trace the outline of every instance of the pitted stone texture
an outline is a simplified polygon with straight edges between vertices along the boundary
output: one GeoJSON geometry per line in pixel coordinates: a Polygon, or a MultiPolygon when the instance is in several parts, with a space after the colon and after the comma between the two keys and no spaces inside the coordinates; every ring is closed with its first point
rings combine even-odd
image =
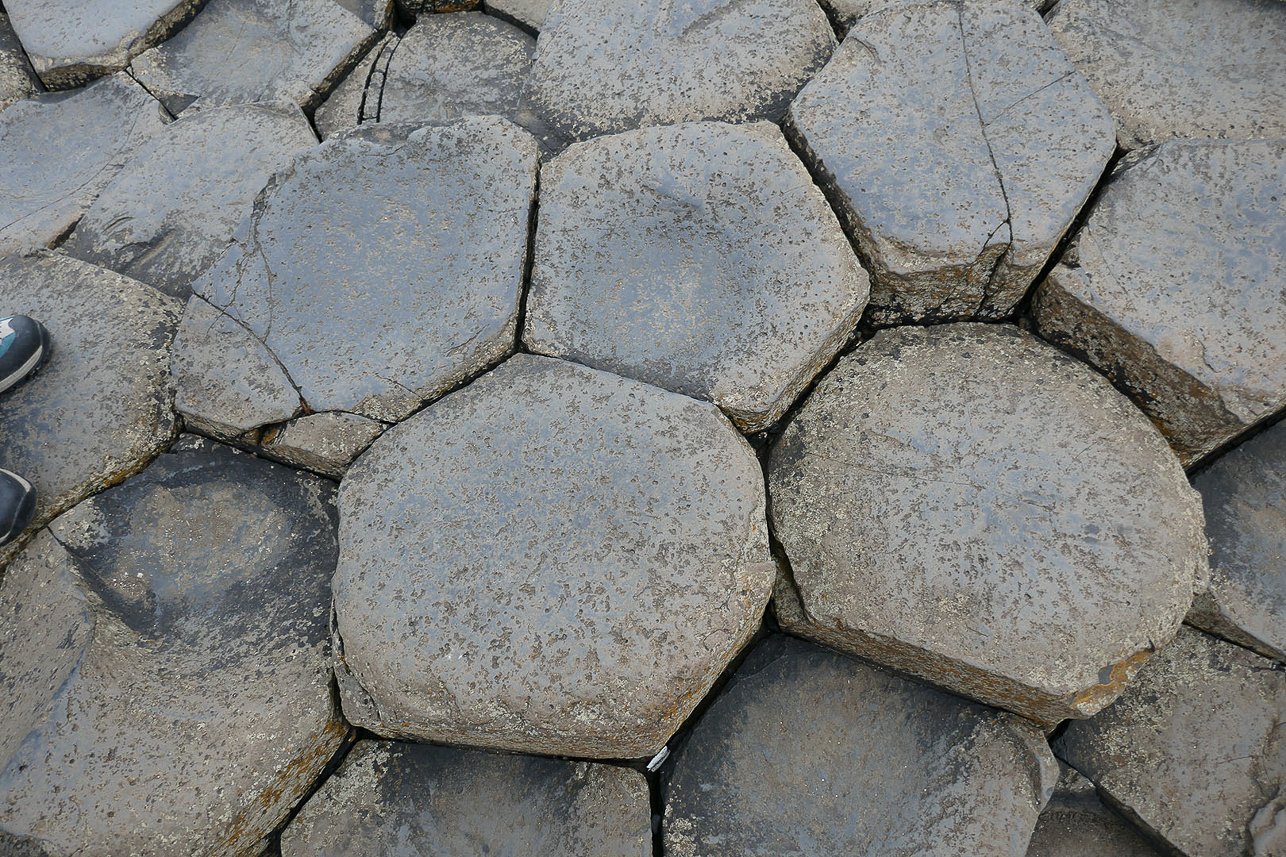
{"type": "Polygon", "coordinates": [[[306,110],[313,108],[375,39],[375,30],[333,0],[210,0],[199,15],[175,37],[137,57],[131,65],[132,73],[176,115],[200,97],[206,105],[271,101],[294,101],[306,110]]]}
{"type": "MultiPolygon", "coordinates": [[[[40,372],[6,394],[0,412],[0,466],[25,476],[37,489],[37,509],[29,532],[82,499],[141,469],[172,440],[175,430],[169,369],[170,347],[182,305],[147,286],[107,270],[49,252],[26,257],[13,255],[0,259],[0,303],[10,314],[25,314],[40,320],[52,334],[53,352],[40,372]]],[[[16,542],[0,550],[0,564],[12,556],[18,546],[16,542]]]]}
{"type": "Polygon", "coordinates": [[[68,254],[117,271],[184,300],[191,294],[190,282],[220,257],[241,220],[251,213],[253,202],[272,174],[289,165],[295,153],[318,143],[305,117],[294,103],[241,105],[190,111],[156,135],[124,166],[89,209],[61,250],[68,254]]]}
{"type": "Polygon", "coordinates": [[[592,763],[495,754],[450,748],[379,741],[360,741],[282,835],[282,857],[420,857],[424,855],[566,855],[572,857],[648,857],[652,852],[651,817],[647,781],[635,770],[592,763]]]}
{"type": "Polygon", "coordinates": [[[533,351],[569,359],[718,404],[743,431],[758,431],[775,422],[850,336],[864,308],[870,285],[833,213],[775,126],[765,122],[737,127],[720,123],[689,123],[605,137],[574,146],[543,168],[540,214],[524,341],[533,351]]]}
{"type": "Polygon", "coordinates": [[[371,27],[378,31],[387,31],[392,23],[394,4],[393,0],[335,0],[336,3],[359,18],[371,27]]]}
{"type": "Polygon", "coordinates": [[[742,857],[749,854],[846,855],[881,857],[892,855],[1023,857],[1029,837],[1056,778],[1058,769],[1041,732],[1030,723],[876,670],[845,657],[788,637],[771,637],[755,649],[679,749],[666,791],[665,853],[674,857],[742,857]]]}
{"type": "MultiPolygon", "coordinates": [[[[924,5],[930,0],[819,0],[822,6],[836,23],[840,30],[845,34],[864,17],[890,9],[907,9],[914,6],[924,5]]],[[[1020,0],[1024,5],[1040,12],[1052,4],[1055,0],[1020,0]]],[[[981,2],[997,6],[1008,6],[1013,0],[981,0],[981,2]]]]}
{"type": "Polygon", "coordinates": [[[551,7],[539,40],[534,65],[523,96],[523,124],[545,129],[552,137],[571,141],[653,125],[712,119],[731,121],[781,118],[794,94],[825,64],[835,47],[835,37],[821,9],[812,0],[697,0],[688,4],[663,0],[563,0],[551,7]]]}
{"type": "Polygon", "coordinates": [[[226,255],[193,283],[193,290],[248,328],[279,360],[312,411],[348,411],[379,420],[396,421],[513,350],[538,152],[532,136],[499,117],[470,117],[442,126],[374,125],[331,140],[300,156],[291,168],[275,176],[256,203],[254,215],[242,223],[226,255]]]}
{"type": "Polygon", "coordinates": [[[22,46],[13,30],[6,15],[0,12],[0,111],[15,102],[36,97],[43,89],[28,60],[22,46]]]}
{"type": "Polygon", "coordinates": [[[1075,243],[1037,292],[1031,309],[1040,335],[1093,364],[1153,418],[1183,463],[1190,466],[1259,421],[1286,407],[1286,303],[1281,296],[1286,277],[1286,140],[1276,141],[1185,141],[1169,143],[1127,158],[1102,194],[1075,243]]]}
{"type": "Polygon", "coordinates": [[[1121,146],[1128,150],[1177,138],[1269,138],[1286,136],[1286,15],[1286,4],[1256,0],[1189,0],[1158,5],[1147,0],[1063,0],[1053,10],[1048,21],[1052,34],[1113,113],[1121,146]]]}
{"type": "Polygon", "coordinates": [[[761,471],[748,445],[714,406],[564,361],[521,354],[383,435],[350,469],[341,486],[341,558],[335,581],[337,676],[346,717],[378,734],[579,757],[620,758],[651,756],[663,746],[759,624],[775,572],[768,550],[761,471]]]}
{"type": "Polygon", "coordinates": [[[382,89],[388,63],[400,40],[394,33],[388,33],[364,56],[354,68],[332,91],[328,98],[317,109],[314,115],[314,123],[321,139],[326,140],[367,121],[375,121],[378,116],[379,94],[382,89]]]}
{"type": "Polygon", "coordinates": [[[416,21],[417,16],[438,13],[457,12],[475,10],[481,5],[481,0],[396,0],[397,7],[402,14],[416,21]]]}
{"type": "Polygon", "coordinates": [[[1002,318],[1020,301],[1090,193],[1114,150],[1111,116],[1051,38],[1038,14],[1015,2],[950,2],[894,7],[862,19],[821,74],[808,84],[790,107],[787,130],[834,193],[838,210],[872,273],[870,321],[881,325],[916,321],[1002,318]]]}
{"type": "Polygon", "coordinates": [[[293,420],[278,428],[267,431],[262,441],[264,453],[276,459],[338,479],[344,475],[350,463],[384,431],[384,424],[354,414],[327,412],[309,415],[293,420]]]}
{"type": "Polygon", "coordinates": [[[512,22],[538,32],[543,29],[546,15],[553,0],[496,0],[484,4],[486,11],[490,14],[512,22]]]}
{"type": "Polygon", "coordinates": [[[1062,765],[1057,787],[1049,803],[1041,813],[1025,857],[1162,857],[1129,823],[1105,807],[1098,797],[1092,784],[1073,769],[1062,765]]]}
{"type": "Polygon", "coordinates": [[[348,729],[331,704],[327,627],[336,545],[330,483],[212,445],[182,442],[142,474],[66,513],[9,566],[0,596],[0,852],[13,837],[35,839],[47,854],[255,855],[336,750],[348,729]]]}
{"type": "Polygon", "coordinates": [[[1234,645],[1186,628],[1139,673],[1137,682],[1112,705],[1090,720],[1072,724],[1055,744],[1055,752],[1097,784],[1100,794],[1144,828],[1184,854],[1205,857],[1267,856],[1281,854],[1286,822],[1279,795],[1286,784],[1286,749],[1279,726],[1286,715],[1286,676],[1269,661],[1234,645]]]}
{"type": "Polygon", "coordinates": [[[103,189],[146,140],[165,126],[165,112],[159,103],[124,73],[98,81],[75,93],[48,95],[15,104],[0,112],[0,218],[0,254],[52,245],[77,222],[103,189]]]}
{"type": "Polygon", "coordinates": [[[1150,422],[1098,375],[1031,336],[1006,325],[960,325],[884,330],[847,357],[821,381],[771,453],[769,476],[775,532],[787,552],[804,612],[788,629],[923,677],[950,689],[1046,723],[1091,715],[1113,699],[1153,649],[1173,636],[1191,600],[1195,580],[1208,574],[1199,498],[1150,422]]]}

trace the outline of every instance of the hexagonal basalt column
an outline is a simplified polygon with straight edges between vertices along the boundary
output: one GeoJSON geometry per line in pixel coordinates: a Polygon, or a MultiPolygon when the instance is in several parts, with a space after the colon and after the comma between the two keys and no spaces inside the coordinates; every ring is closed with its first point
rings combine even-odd
{"type": "Polygon", "coordinates": [[[583,757],[638,757],[654,754],[667,741],[758,625],[775,573],[768,550],[761,471],[748,445],[714,406],[567,362],[521,354],[386,433],[353,464],[340,488],[341,556],[335,580],[336,671],[346,717],[378,734],[583,757]]]}
{"type": "Polygon", "coordinates": [[[1101,377],[1033,337],[1007,326],[955,325],[886,330],[842,360],[819,384],[773,450],[769,471],[773,524],[793,566],[794,585],[779,586],[778,616],[786,628],[912,673],[961,693],[1047,723],[1092,714],[1111,700],[1151,652],[1174,634],[1191,600],[1194,581],[1208,573],[1200,501],[1154,427],[1101,377]]]}

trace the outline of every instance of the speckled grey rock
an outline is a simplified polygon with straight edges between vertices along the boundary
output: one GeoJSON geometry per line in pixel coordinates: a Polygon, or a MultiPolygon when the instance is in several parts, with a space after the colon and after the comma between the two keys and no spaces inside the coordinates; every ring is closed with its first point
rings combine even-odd
{"type": "Polygon", "coordinates": [[[521,354],[382,435],[351,467],[340,488],[340,562],[335,578],[336,670],[344,712],[350,721],[383,735],[582,757],[621,758],[652,756],[668,740],[758,625],[775,573],[768,551],[761,470],[749,447],[714,406],[567,362],[521,354]]]}
{"type": "MultiPolygon", "coordinates": [[[[841,31],[846,34],[861,18],[892,8],[905,9],[924,4],[930,0],[818,0],[841,31]]],[[[1023,4],[1039,12],[1052,4],[1055,0],[1020,0],[1023,4]]],[[[980,0],[982,2],[997,6],[1009,5],[1012,0],[980,0]]]]}
{"type": "Polygon", "coordinates": [[[142,474],[64,514],[9,567],[0,595],[0,832],[0,852],[10,837],[35,838],[48,854],[249,855],[262,852],[265,835],[280,823],[338,747],[348,729],[331,704],[327,624],[336,546],[330,483],[212,445],[182,441],[142,474]]]}
{"type": "Polygon", "coordinates": [[[761,118],[779,120],[791,98],[826,62],[835,47],[835,37],[821,9],[812,0],[699,0],[681,4],[668,0],[563,0],[551,7],[542,30],[531,75],[523,92],[523,124],[541,128],[553,137],[571,141],[651,125],[710,119],[738,121],[761,118]]]}
{"type": "Polygon", "coordinates": [[[1281,296],[1286,277],[1286,140],[1272,141],[1179,141],[1139,153],[1123,161],[1070,250],[1036,293],[1031,311],[1040,335],[1095,365],[1154,419],[1185,466],[1193,464],[1249,427],[1286,407],[1286,303],[1281,296]]]}
{"type": "Polygon", "coordinates": [[[294,101],[306,110],[315,106],[376,39],[376,31],[333,0],[210,0],[199,15],[174,38],[134,59],[131,72],[176,115],[199,97],[208,105],[270,101],[294,101]]]}
{"type": "Polygon", "coordinates": [[[1057,777],[1057,766],[1041,732],[1030,723],[876,670],[845,657],[788,637],[772,637],[759,645],[685,740],[665,789],[664,852],[673,857],[741,857],[752,854],[786,854],[814,857],[837,854],[871,857],[894,855],[1023,857],[1027,841],[1057,777]]]}
{"type": "Polygon", "coordinates": [[[400,40],[396,34],[388,33],[365,55],[348,75],[336,85],[326,100],[317,109],[314,115],[314,124],[321,139],[325,140],[351,129],[366,121],[373,121],[378,117],[379,98],[388,63],[400,40]]]}
{"type": "Polygon", "coordinates": [[[788,629],[926,678],[950,689],[1046,723],[1091,715],[1113,699],[1153,649],[1173,636],[1192,598],[1194,582],[1208,574],[1199,498],[1153,425],[1100,376],[1029,335],[1007,325],[958,325],[884,330],[846,357],[820,382],[773,449],[768,471],[775,533],[789,557],[803,612],[778,611],[788,629]]]}
{"type": "Polygon", "coordinates": [[[1279,796],[1286,785],[1286,749],[1279,726],[1286,715],[1286,675],[1255,654],[1186,627],[1139,675],[1137,682],[1111,706],[1092,719],[1072,724],[1054,746],[1058,754],[1096,783],[1101,795],[1146,829],[1191,857],[1275,857],[1286,843],[1286,816],[1279,796]]]}
{"type": "Polygon", "coordinates": [[[1048,23],[1053,35],[1114,114],[1120,143],[1126,150],[1177,138],[1266,138],[1286,135],[1286,4],[1262,0],[1191,0],[1162,4],[1139,0],[1062,0],[1051,13],[1048,23]]]}
{"type": "Polygon", "coordinates": [[[545,19],[552,0],[490,0],[484,3],[484,7],[488,14],[504,19],[538,32],[543,28],[545,19]]]}
{"type": "Polygon", "coordinates": [[[499,117],[469,117],[451,124],[418,128],[402,125],[370,125],[308,151],[270,182],[224,257],[193,283],[193,290],[236,319],[261,340],[282,365],[312,411],[348,411],[379,420],[396,421],[513,350],[537,160],[536,143],[529,134],[499,117]]]}
{"type": "Polygon", "coordinates": [[[864,308],[870,285],[833,213],[775,125],[763,122],[740,126],[704,122],[644,129],[577,144],[542,168],[540,213],[524,341],[532,351],[575,361],[718,404],[743,431],[759,431],[774,422],[851,335],[864,308]]]}
{"type": "Polygon", "coordinates": [[[75,224],[103,189],[146,140],[165,126],[165,112],[158,102],[122,72],[73,93],[48,95],[15,104],[0,112],[0,212],[0,254],[51,245],[75,224]]]}
{"type": "Polygon", "coordinates": [[[1160,857],[1160,853],[1147,842],[1136,829],[1103,805],[1090,782],[1070,767],[1062,764],[1057,787],[1049,803],[1041,813],[1025,857],[1160,857]]]}
{"type": "Polygon", "coordinates": [[[326,412],[304,416],[265,432],[262,441],[264,453],[276,459],[338,479],[342,477],[352,460],[369,446],[384,430],[384,424],[353,414],[334,412],[326,412]]]}
{"type": "Polygon", "coordinates": [[[359,742],[282,835],[282,857],[453,857],[457,855],[565,855],[572,857],[646,857],[652,854],[648,786],[640,772],[601,764],[493,754],[451,748],[367,740],[359,742]]]}
{"type": "Polygon", "coordinates": [[[0,12],[0,110],[17,101],[36,97],[43,89],[31,66],[21,45],[10,25],[8,16],[0,12]]]}
{"type": "Polygon", "coordinates": [[[105,188],[60,250],[147,283],[183,300],[191,294],[189,283],[221,255],[239,223],[251,213],[253,201],[274,172],[289,165],[295,153],[318,143],[305,117],[293,102],[194,109],[150,139],[105,188]]]}
{"type": "Polygon", "coordinates": [[[335,0],[336,3],[359,18],[375,30],[383,32],[388,30],[392,23],[394,4],[393,0],[335,0]]]}
{"type": "Polygon", "coordinates": [[[1111,116],[1050,37],[1039,15],[1014,0],[1007,3],[970,1],[894,7],[863,18],[824,70],[803,89],[790,108],[786,130],[834,193],[839,213],[872,273],[870,321],[877,324],[960,319],[996,319],[1010,312],[1026,292],[1098,180],[1114,149],[1111,116]]]}
{"type": "Polygon", "coordinates": [[[428,15],[435,13],[442,13],[475,10],[481,5],[481,0],[396,0],[397,7],[404,17],[416,20],[421,14],[428,15]]]}

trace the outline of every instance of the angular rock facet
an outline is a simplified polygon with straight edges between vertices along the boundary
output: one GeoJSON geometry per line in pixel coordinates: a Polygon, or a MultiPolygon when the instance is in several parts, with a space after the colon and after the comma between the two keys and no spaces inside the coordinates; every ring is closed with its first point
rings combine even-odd
{"type": "Polygon", "coordinates": [[[1097,796],[1093,784],[1074,770],[1063,765],[1057,787],[1049,803],[1042,811],[1025,857],[1160,857],[1159,853],[1139,833],[1120,817],[1106,808],[1097,796]]]}
{"type": "Polygon", "coordinates": [[[11,27],[8,16],[0,12],[0,110],[18,101],[36,97],[43,89],[28,60],[22,46],[11,27]]]}
{"type": "Polygon", "coordinates": [[[335,86],[328,98],[315,110],[314,121],[317,131],[322,140],[326,140],[342,132],[356,127],[366,121],[374,121],[378,116],[379,97],[388,62],[400,39],[395,33],[388,33],[364,56],[347,76],[335,86]]]}
{"type": "MultiPolygon", "coordinates": [[[[841,32],[846,35],[861,18],[892,8],[901,9],[925,4],[927,0],[819,0],[822,6],[826,10],[841,32]]],[[[1051,4],[1055,0],[1020,0],[1023,4],[1039,12],[1051,4]]],[[[997,6],[1005,6],[1010,4],[1013,0],[977,0],[981,2],[997,6]]]]}
{"type": "Polygon", "coordinates": [[[351,462],[373,442],[384,430],[384,424],[354,414],[328,412],[304,416],[289,422],[277,429],[266,432],[262,442],[264,454],[281,461],[338,479],[342,477],[351,462]]]}
{"type": "Polygon", "coordinates": [[[545,19],[552,0],[489,0],[485,5],[487,13],[503,19],[508,20],[537,32],[543,29],[545,19]]]}

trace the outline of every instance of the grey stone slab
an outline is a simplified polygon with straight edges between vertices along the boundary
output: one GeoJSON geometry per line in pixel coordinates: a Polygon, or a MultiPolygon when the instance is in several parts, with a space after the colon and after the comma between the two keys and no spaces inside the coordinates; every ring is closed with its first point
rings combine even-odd
{"type": "Polygon", "coordinates": [[[167,117],[161,105],[123,72],[96,82],[74,93],[48,95],[15,104],[0,112],[0,162],[6,166],[0,173],[0,254],[52,245],[76,223],[102,190],[145,141],[164,127],[167,117]]]}
{"type": "Polygon", "coordinates": [[[15,102],[36,97],[43,91],[43,87],[34,72],[18,39],[11,26],[7,15],[0,13],[0,111],[15,102]]]}
{"type": "Polygon", "coordinates": [[[1191,601],[1195,581],[1208,575],[1200,502],[1164,441],[1144,415],[1089,368],[1011,326],[962,324],[882,331],[845,358],[819,383],[773,449],[768,469],[774,531],[789,557],[802,610],[786,628],[1045,723],[1090,716],[1112,700],[1155,648],[1173,636],[1191,601]]]}
{"type": "Polygon", "coordinates": [[[541,128],[554,137],[572,141],[652,125],[711,119],[730,121],[779,120],[796,92],[825,64],[835,47],[835,37],[824,14],[813,0],[698,0],[686,4],[663,0],[564,0],[552,6],[542,28],[531,75],[523,92],[522,124],[541,128]]]}
{"type": "Polygon", "coordinates": [[[1037,291],[1031,312],[1041,336],[1089,361],[1135,400],[1156,422],[1185,466],[1195,463],[1248,428],[1286,407],[1286,305],[1280,287],[1286,276],[1286,140],[1272,141],[1177,141],[1132,155],[1122,162],[1069,251],[1037,291]]]}
{"type": "Polygon", "coordinates": [[[224,257],[193,283],[193,290],[232,316],[258,337],[283,366],[311,411],[344,411],[393,422],[513,351],[537,164],[536,141],[515,125],[497,117],[468,117],[451,124],[421,127],[375,124],[325,143],[298,158],[292,167],[273,178],[224,257]]]}
{"type": "Polygon", "coordinates": [[[776,127],[763,122],[737,126],[715,123],[692,123],[628,132],[577,144],[542,168],[541,206],[523,342],[533,351],[569,359],[718,404],[743,431],[758,431],[775,422],[850,336],[866,304],[869,282],[831,209],[776,127]]]}
{"type": "Polygon", "coordinates": [[[396,6],[403,16],[414,21],[421,15],[430,16],[435,13],[445,13],[476,10],[481,4],[481,0],[396,0],[396,6]]]}
{"type": "Polygon", "coordinates": [[[389,32],[369,51],[347,76],[336,85],[326,100],[317,109],[314,115],[314,123],[321,139],[325,140],[356,127],[364,121],[372,121],[378,116],[379,94],[382,88],[388,62],[399,41],[399,36],[389,32]]]}
{"type": "Polygon", "coordinates": [[[565,855],[569,857],[647,857],[652,853],[651,816],[647,781],[638,771],[601,764],[493,754],[442,747],[368,740],[359,742],[282,835],[282,857],[420,857],[477,854],[518,855],[565,855]]]}
{"type": "Polygon", "coordinates": [[[1133,827],[1101,802],[1092,783],[1066,765],[1062,765],[1056,790],[1039,818],[1025,857],[1161,857],[1160,853],[1133,827]]]}
{"type": "Polygon", "coordinates": [[[190,282],[222,254],[238,224],[251,213],[253,201],[273,173],[289,165],[296,153],[318,143],[307,120],[296,104],[237,105],[190,111],[148,140],[113,178],[60,249],[65,253],[124,274],[184,300],[191,294],[190,282]]]}
{"type": "MultiPolygon", "coordinates": [[[[864,17],[890,9],[909,9],[915,6],[924,5],[933,0],[818,0],[822,6],[845,35],[864,17]]],[[[1052,4],[1055,0],[1019,0],[1039,13],[1052,4]]],[[[1012,0],[980,0],[999,7],[1009,5],[1012,0]]]]}
{"type": "Polygon", "coordinates": [[[338,479],[344,475],[350,463],[370,445],[385,429],[384,424],[354,414],[335,412],[326,412],[301,417],[265,432],[262,443],[264,453],[276,459],[338,479]]]}
{"type": "Polygon", "coordinates": [[[538,32],[544,28],[544,21],[553,0],[490,0],[484,3],[484,7],[487,13],[515,23],[533,31],[538,32]]]}
{"type": "Polygon", "coordinates": [[[132,73],[176,115],[199,97],[208,105],[270,101],[294,101],[306,110],[312,110],[376,39],[376,31],[333,0],[210,0],[198,16],[174,38],[136,57],[131,64],[132,73]]]}
{"type": "Polygon", "coordinates": [[[337,4],[359,18],[375,30],[382,32],[387,31],[392,24],[394,5],[393,0],[334,0],[337,4]]]}
{"type": "Polygon", "coordinates": [[[1049,30],[1114,114],[1120,146],[1130,149],[1178,138],[1272,138],[1286,135],[1286,5],[1260,0],[1226,0],[1157,4],[1142,0],[1062,0],[1049,15],[1049,30]]]}
{"type": "Polygon", "coordinates": [[[967,2],[895,5],[861,19],[826,68],[803,89],[790,108],[786,130],[832,191],[840,214],[872,274],[870,321],[881,324],[1004,317],[1019,302],[1090,194],[1114,150],[1111,116],[1050,36],[1038,14],[1018,2],[967,2]]]}
{"type": "MultiPolygon", "coordinates": [[[[0,303],[8,314],[26,314],[41,321],[52,334],[52,354],[39,373],[4,395],[0,413],[0,466],[23,475],[37,489],[37,510],[29,532],[87,496],[141,469],[173,440],[175,429],[169,373],[170,346],[182,305],[147,286],[106,270],[50,252],[25,257],[13,255],[0,259],[0,303]]],[[[19,545],[14,543],[0,550],[0,563],[11,557],[19,545]]]]}
{"type": "Polygon", "coordinates": [[[789,637],[772,637],[759,644],[685,740],[665,788],[664,852],[673,857],[740,857],[752,854],[786,854],[816,857],[839,854],[869,857],[892,855],[1022,857],[1038,815],[1054,786],[1058,768],[1041,732],[1031,723],[910,682],[789,637]]]}
{"type": "Polygon", "coordinates": [[[568,362],[521,354],[382,435],[351,467],[340,488],[340,561],[335,580],[336,670],[344,712],[350,721],[382,735],[581,757],[624,758],[651,756],[671,737],[760,622],[775,572],[768,550],[761,469],[748,445],[714,406],[568,362]]]}
{"type": "Polygon", "coordinates": [[[1286,712],[1286,676],[1269,661],[1234,645],[1186,628],[1139,674],[1137,682],[1112,705],[1090,720],[1073,723],[1054,745],[1056,752],[1095,783],[1101,795],[1135,822],[1183,854],[1204,857],[1270,857],[1281,853],[1286,841],[1286,819],[1281,796],[1286,785],[1286,748],[1279,729],[1286,712]]]}
{"type": "Polygon", "coordinates": [[[331,483],[206,442],[182,442],[140,475],[75,507],[39,536],[10,566],[0,593],[0,765],[0,851],[15,839],[35,840],[47,854],[223,855],[260,854],[270,833],[306,791],[348,732],[331,699],[327,624],[336,551],[336,524],[331,483]]]}

